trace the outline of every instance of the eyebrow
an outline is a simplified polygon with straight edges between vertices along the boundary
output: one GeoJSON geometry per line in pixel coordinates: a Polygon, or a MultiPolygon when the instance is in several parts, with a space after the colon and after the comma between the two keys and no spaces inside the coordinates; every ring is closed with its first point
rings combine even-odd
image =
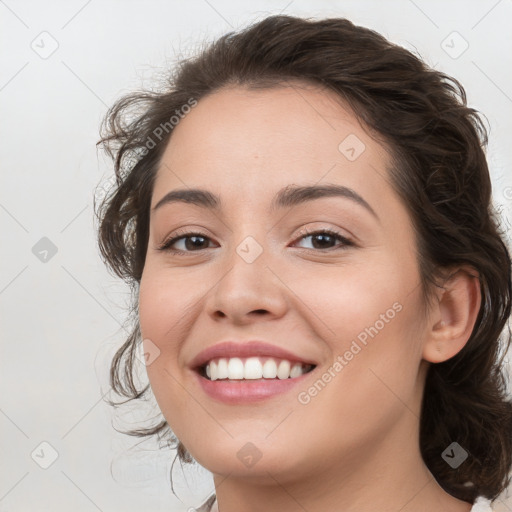
{"type": "MultiPolygon", "coordinates": [[[[350,188],[341,185],[329,184],[324,185],[302,186],[290,185],[285,187],[278,192],[272,202],[270,208],[271,213],[277,209],[296,206],[312,200],[328,197],[340,197],[348,199],[363,207],[375,217],[380,223],[380,219],[372,207],[360,195],[350,188]]],[[[201,207],[213,210],[220,210],[222,205],[221,197],[207,190],[198,188],[190,188],[188,189],[179,189],[168,192],[151,210],[154,212],[165,204],[180,202],[189,203],[201,207]]]]}

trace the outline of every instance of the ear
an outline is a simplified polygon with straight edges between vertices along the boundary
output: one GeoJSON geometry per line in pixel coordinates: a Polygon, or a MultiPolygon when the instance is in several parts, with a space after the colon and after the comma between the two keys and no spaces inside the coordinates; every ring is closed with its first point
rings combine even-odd
{"type": "Polygon", "coordinates": [[[423,350],[423,359],[433,363],[437,363],[445,361],[456,355],[466,344],[473,330],[481,306],[481,289],[477,271],[471,267],[463,266],[455,269],[444,282],[437,296],[437,304],[431,308],[423,350]]]}

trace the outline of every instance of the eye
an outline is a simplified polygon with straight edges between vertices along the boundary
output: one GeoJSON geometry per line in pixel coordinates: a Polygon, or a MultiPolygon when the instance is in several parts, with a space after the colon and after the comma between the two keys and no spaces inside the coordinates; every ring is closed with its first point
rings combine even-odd
{"type": "Polygon", "coordinates": [[[165,251],[179,253],[195,252],[202,249],[208,248],[208,243],[209,237],[201,233],[195,232],[188,232],[184,233],[180,233],[165,241],[157,248],[160,251],[165,251]],[[173,248],[172,246],[176,245],[181,242],[181,248],[173,248]]]}
{"type": "MultiPolygon", "coordinates": [[[[310,232],[306,230],[303,231],[299,240],[304,240],[310,238],[313,246],[312,249],[326,250],[333,249],[344,249],[348,246],[354,246],[353,242],[336,231],[329,229],[322,229],[310,232]],[[337,239],[342,243],[337,247],[332,245],[337,239]]],[[[310,248],[306,247],[304,248],[308,249],[310,248]]]]}
{"type": "MultiPolygon", "coordinates": [[[[202,233],[196,232],[186,232],[184,233],[178,233],[157,247],[158,251],[172,252],[180,254],[185,254],[191,252],[196,252],[209,247],[210,238],[202,233]],[[181,243],[181,248],[172,247],[181,243]]],[[[312,249],[324,250],[335,249],[344,249],[348,246],[354,246],[353,242],[336,231],[328,229],[323,229],[310,232],[306,230],[302,231],[299,240],[312,239],[313,245],[312,249]],[[337,247],[332,245],[337,239],[340,242],[337,247]]]]}

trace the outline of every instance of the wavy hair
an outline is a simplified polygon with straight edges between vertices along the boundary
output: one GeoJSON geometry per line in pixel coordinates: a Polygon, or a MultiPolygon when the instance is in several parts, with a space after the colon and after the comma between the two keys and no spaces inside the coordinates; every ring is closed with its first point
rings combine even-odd
{"type": "MultiPolygon", "coordinates": [[[[472,334],[462,350],[447,361],[430,365],[425,383],[420,422],[420,450],[425,463],[445,492],[471,503],[480,496],[493,500],[509,485],[512,462],[512,408],[503,361],[511,341],[509,321],[511,312],[511,259],[492,199],[490,177],[484,150],[489,137],[477,110],[468,107],[464,88],[456,79],[433,69],[403,47],[392,43],[376,32],[339,17],[315,20],[276,14],[238,31],[226,34],[201,49],[194,57],[181,60],[169,74],[163,91],[137,91],[118,100],[107,113],[102,126],[100,143],[113,160],[117,184],[95,210],[99,222],[98,241],[102,259],[110,270],[130,284],[133,294],[133,323],[131,333],[112,359],[110,371],[111,388],[127,401],[145,398],[150,386],[138,389],[133,376],[135,354],[141,337],[137,316],[138,287],[144,266],[149,234],[149,211],[153,186],[160,158],[172,134],[171,116],[184,112],[185,106],[229,85],[269,89],[295,80],[329,88],[348,104],[358,119],[388,148],[393,164],[389,170],[391,185],[404,202],[414,224],[422,289],[427,304],[445,270],[465,264],[478,271],[482,302],[472,334]],[[455,470],[440,455],[455,440],[470,456],[455,470]]],[[[136,436],[159,436],[177,443],[177,455],[182,462],[194,461],[164,420],[155,426],[124,432],[136,436]]]]}

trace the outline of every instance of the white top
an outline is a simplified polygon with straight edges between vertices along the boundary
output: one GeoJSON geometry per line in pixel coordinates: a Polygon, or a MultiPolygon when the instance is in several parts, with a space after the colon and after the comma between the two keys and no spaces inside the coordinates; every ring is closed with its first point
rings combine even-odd
{"type": "MultiPolygon", "coordinates": [[[[211,495],[198,509],[197,507],[197,512],[219,512],[218,505],[215,495],[211,495]]],[[[470,512],[493,512],[489,501],[483,498],[477,498],[470,512]]]]}
{"type": "Polygon", "coordinates": [[[477,498],[470,512],[493,512],[490,501],[480,497],[481,498],[477,498]]]}

